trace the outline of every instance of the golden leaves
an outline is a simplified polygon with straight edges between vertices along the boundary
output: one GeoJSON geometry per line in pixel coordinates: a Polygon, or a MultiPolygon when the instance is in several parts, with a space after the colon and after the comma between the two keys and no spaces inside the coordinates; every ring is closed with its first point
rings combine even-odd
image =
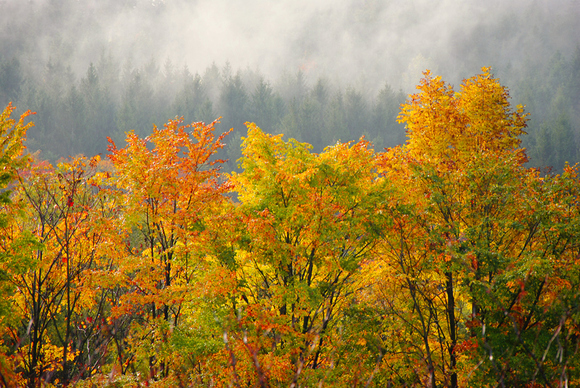
{"type": "MultiPolygon", "coordinates": [[[[429,71],[425,72],[419,88],[420,92],[411,96],[410,100],[403,104],[398,121],[406,124],[408,132],[408,141],[405,147],[414,158],[418,158],[423,163],[428,163],[442,170],[456,169],[461,167],[456,163],[466,163],[477,154],[498,155],[507,152],[518,152],[522,154],[524,150],[516,150],[520,143],[519,136],[524,133],[527,119],[522,107],[511,110],[508,90],[489,74],[490,68],[483,68],[483,74],[464,80],[460,87],[460,91],[456,92],[439,77],[432,77],[429,71]],[[450,168],[447,162],[451,160],[455,162],[450,168]]],[[[525,156],[521,156],[520,160],[525,161],[525,156]]]]}

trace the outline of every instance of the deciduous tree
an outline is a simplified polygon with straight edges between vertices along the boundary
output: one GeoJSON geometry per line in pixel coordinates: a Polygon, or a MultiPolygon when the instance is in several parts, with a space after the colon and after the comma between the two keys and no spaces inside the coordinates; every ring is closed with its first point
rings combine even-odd
{"type": "MultiPolygon", "coordinates": [[[[550,340],[532,342],[532,326],[539,323],[538,306],[547,293],[546,282],[562,283],[541,270],[536,278],[531,268],[544,265],[555,257],[574,255],[578,235],[559,231],[553,223],[563,215],[547,214],[545,201],[556,201],[560,210],[570,199],[560,201],[543,190],[548,184],[533,170],[523,167],[527,160],[524,149],[518,148],[526,121],[522,108],[511,109],[507,91],[484,67],[483,73],[464,81],[458,92],[427,71],[416,94],[403,107],[399,120],[408,126],[408,142],[403,146],[387,151],[382,159],[383,175],[400,191],[387,210],[394,221],[384,232],[381,250],[383,277],[376,286],[377,304],[385,315],[385,324],[391,335],[401,335],[404,340],[397,344],[383,336],[380,340],[391,346],[390,353],[405,356],[392,358],[388,366],[403,379],[412,378],[419,385],[435,386],[441,384],[452,387],[471,383],[471,376],[491,376],[491,380],[503,386],[536,383],[550,385],[565,373],[566,368],[549,366],[550,340]],[[529,362],[531,367],[522,373],[515,372],[513,357],[516,353],[520,363],[529,362]],[[415,368],[401,367],[409,363],[404,359],[417,361],[415,368]],[[566,241],[566,248],[554,249],[562,241],[566,241]]],[[[557,338],[562,327],[555,323],[547,331],[557,338]]],[[[576,280],[572,270],[566,281],[574,284],[576,280]]],[[[575,180],[569,177],[568,185],[574,186],[575,180]]]]}
{"type": "Polygon", "coordinates": [[[238,309],[239,330],[230,337],[246,344],[246,356],[256,372],[256,384],[264,384],[269,380],[274,384],[292,382],[292,386],[318,383],[339,384],[338,377],[343,368],[335,369],[344,362],[338,347],[340,340],[340,322],[361,283],[359,268],[369,257],[374,241],[371,221],[376,201],[374,163],[374,154],[367,141],[362,140],[356,143],[339,143],[320,154],[311,153],[308,145],[294,140],[284,141],[281,136],[265,135],[255,124],[250,124],[243,144],[242,173],[233,175],[232,180],[240,201],[239,210],[241,219],[246,227],[235,256],[240,286],[234,308],[238,309]]]}
{"type": "Polygon", "coordinates": [[[213,159],[217,151],[224,146],[222,141],[226,134],[215,137],[214,130],[215,122],[211,124],[195,123],[191,125],[182,125],[181,120],[170,120],[163,128],[154,127],[151,135],[143,139],[132,132],[127,134],[126,147],[118,149],[113,142],[110,147],[110,158],[116,170],[114,181],[122,196],[123,229],[132,235],[126,246],[126,255],[120,268],[126,288],[113,312],[113,317],[120,317],[126,314],[137,314],[143,317],[134,322],[134,329],[129,340],[134,368],[144,369],[150,378],[167,376],[173,366],[166,345],[171,331],[180,324],[184,300],[193,298],[191,293],[198,286],[193,280],[204,268],[204,258],[208,241],[207,219],[217,212],[228,186],[218,177],[220,160],[213,159]]]}
{"type": "Polygon", "coordinates": [[[11,201],[11,192],[17,177],[17,168],[24,166],[28,159],[23,154],[25,149],[24,142],[27,130],[34,124],[25,122],[32,112],[26,111],[18,121],[10,117],[15,108],[9,103],[0,116],[0,177],[0,230],[0,292],[2,296],[0,300],[0,382],[6,386],[17,378],[14,372],[14,360],[9,354],[4,342],[8,327],[13,322],[11,318],[16,310],[12,299],[5,297],[14,293],[14,284],[10,281],[14,273],[21,273],[27,270],[31,263],[27,261],[25,256],[20,254],[22,247],[30,243],[28,236],[21,239],[14,239],[9,231],[18,213],[19,206],[11,201]]]}

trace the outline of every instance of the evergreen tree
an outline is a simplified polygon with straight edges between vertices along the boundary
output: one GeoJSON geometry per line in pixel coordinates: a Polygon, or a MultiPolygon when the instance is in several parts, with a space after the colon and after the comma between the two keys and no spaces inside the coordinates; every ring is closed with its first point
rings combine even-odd
{"type": "Polygon", "coordinates": [[[246,113],[247,93],[241,79],[240,73],[239,72],[234,76],[225,72],[224,76],[224,80],[219,101],[219,110],[222,115],[221,126],[226,129],[234,128],[236,130],[240,130],[244,128],[244,124],[249,118],[246,113]]]}
{"type": "Polygon", "coordinates": [[[141,136],[146,136],[155,120],[155,110],[154,101],[152,98],[153,90],[147,79],[143,76],[139,70],[134,69],[130,74],[130,78],[126,87],[121,104],[121,108],[118,114],[117,119],[118,132],[113,140],[122,140],[124,133],[133,130],[141,136]]]}
{"type": "Polygon", "coordinates": [[[205,87],[199,74],[191,75],[187,69],[184,69],[181,78],[183,87],[177,94],[173,103],[173,113],[179,117],[184,116],[184,122],[189,123],[201,121],[207,123],[211,122],[215,119],[213,111],[213,105],[206,92],[205,87]]]}
{"type": "Polygon", "coordinates": [[[405,130],[404,126],[396,121],[401,104],[406,100],[403,91],[395,92],[388,83],[380,90],[373,107],[371,130],[369,134],[376,149],[392,147],[404,143],[405,139],[405,130]]]}
{"type": "Polygon", "coordinates": [[[81,143],[79,151],[85,155],[94,155],[100,153],[105,153],[107,148],[107,137],[113,136],[117,131],[115,120],[116,113],[114,108],[113,101],[109,96],[106,89],[104,89],[96,67],[91,62],[85,78],[81,79],[80,86],[80,93],[84,103],[85,115],[85,119],[81,126],[82,136],[79,140],[81,143]]]}
{"type": "Polygon", "coordinates": [[[349,141],[349,129],[346,124],[345,117],[345,107],[342,91],[337,90],[329,103],[327,119],[325,123],[324,143],[329,145],[334,144],[338,141],[345,142],[349,141]]]}
{"type": "Polygon", "coordinates": [[[348,141],[357,139],[364,134],[368,135],[370,127],[369,123],[370,114],[367,103],[361,92],[357,91],[351,87],[346,89],[345,98],[345,116],[347,131],[349,138],[344,141],[348,141]]]}
{"type": "Polygon", "coordinates": [[[248,109],[249,121],[256,123],[261,128],[273,134],[279,126],[282,113],[284,110],[284,104],[280,96],[275,93],[269,82],[268,82],[262,77],[259,81],[251,96],[248,109]]]}
{"type": "Polygon", "coordinates": [[[11,58],[13,59],[0,62],[0,106],[2,107],[7,106],[9,102],[18,102],[20,95],[21,87],[23,80],[23,76],[19,60],[15,57],[11,58]]]}

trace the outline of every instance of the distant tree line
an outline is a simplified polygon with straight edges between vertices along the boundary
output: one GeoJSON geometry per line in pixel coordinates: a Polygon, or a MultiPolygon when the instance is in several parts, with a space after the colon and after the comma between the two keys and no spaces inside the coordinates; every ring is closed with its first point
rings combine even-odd
{"type": "MultiPolygon", "coordinates": [[[[127,131],[134,130],[143,137],[153,124],[160,125],[169,119],[183,116],[185,122],[211,122],[221,116],[221,123],[216,128],[222,132],[234,127],[234,132],[226,141],[228,145],[219,155],[229,160],[226,168],[235,170],[246,122],[255,122],[270,133],[279,133],[311,144],[317,153],[339,140],[350,141],[364,136],[379,149],[400,145],[405,139],[405,128],[395,121],[401,105],[406,97],[405,93],[393,89],[387,82],[375,96],[351,86],[342,87],[322,77],[310,83],[305,72],[287,73],[272,81],[254,70],[235,70],[228,64],[220,68],[215,63],[202,73],[193,73],[187,68],[177,68],[168,60],[162,66],[153,60],[140,67],[127,63],[122,65],[120,60],[104,54],[97,63],[91,63],[80,80],[64,62],[49,60],[42,74],[27,74],[18,57],[0,60],[0,106],[12,102],[16,107],[29,108],[36,112],[34,128],[29,131],[27,146],[31,152],[41,149],[42,157],[52,161],[79,154],[92,155],[106,152],[107,136],[120,142],[127,131]]],[[[522,70],[520,79],[514,82],[512,94],[516,103],[525,103],[532,116],[524,142],[534,166],[549,167],[560,172],[566,162],[575,163],[579,158],[580,124],[580,50],[569,58],[557,53],[548,68],[535,68],[532,62],[522,70]]]]}
{"type": "MultiPolygon", "coordinates": [[[[476,71],[482,66],[491,66],[512,92],[512,104],[524,104],[532,118],[527,129],[529,135],[522,139],[533,166],[551,167],[561,172],[567,160],[572,163],[579,161],[580,127],[580,51],[577,47],[576,6],[567,0],[548,6],[537,3],[504,8],[493,18],[449,39],[447,51],[434,44],[428,48],[408,47],[402,51],[394,48],[390,51],[401,81],[391,77],[389,84],[381,81],[383,69],[380,65],[362,68],[353,78],[353,73],[340,79],[329,71],[288,70],[275,78],[268,78],[255,69],[237,69],[222,63],[190,70],[182,64],[177,65],[152,49],[167,43],[169,35],[152,28],[153,24],[166,22],[176,10],[187,9],[187,1],[103,0],[89,6],[74,0],[45,2],[1,2],[0,14],[10,16],[0,23],[0,107],[12,102],[22,112],[28,109],[35,111],[35,127],[29,131],[27,145],[30,151],[41,150],[43,158],[53,161],[75,154],[93,155],[106,152],[107,136],[118,141],[124,139],[126,131],[133,130],[142,136],[150,131],[152,123],[160,125],[177,116],[186,122],[201,121],[208,123],[222,116],[218,131],[234,130],[220,156],[230,159],[226,168],[235,169],[246,121],[254,122],[269,133],[279,133],[312,144],[316,153],[339,140],[356,140],[363,134],[378,150],[400,144],[405,140],[404,127],[395,121],[400,107],[410,90],[399,90],[416,84],[426,67],[458,84],[461,78],[476,71]],[[133,28],[134,38],[126,39],[105,22],[119,15],[141,22],[133,28]],[[353,80],[358,77],[379,80],[373,87],[353,80]],[[151,58],[147,63],[136,58],[151,58]],[[417,50],[422,53],[411,61],[417,50]]],[[[360,34],[360,38],[372,41],[384,27],[379,17],[396,1],[372,2],[354,9],[353,26],[344,25],[345,31],[360,34]]],[[[401,26],[400,34],[424,16],[416,9],[401,26]]],[[[295,57],[299,56],[313,41],[307,40],[297,45],[295,57]]],[[[478,1],[466,1],[466,7],[479,6],[478,1]]]]}
{"type": "Polygon", "coordinates": [[[547,66],[540,66],[533,61],[529,61],[520,74],[520,79],[513,84],[514,97],[522,103],[526,103],[526,108],[532,115],[527,131],[530,136],[524,136],[524,145],[528,148],[531,159],[534,166],[551,167],[557,172],[562,170],[566,162],[573,164],[579,161],[580,157],[579,149],[580,141],[580,49],[576,49],[573,55],[567,57],[561,53],[557,53],[552,57],[547,66]]]}
{"type": "Polygon", "coordinates": [[[284,75],[274,82],[255,71],[247,70],[234,71],[228,64],[221,68],[214,64],[201,73],[192,74],[187,68],[176,69],[169,60],[162,67],[153,60],[141,67],[121,66],[117,59],[104,55],[98,63],[90,65],[79,81],[64,63],[48,61],[41,76],[23,73],[18,59],[4,60],[0,66],[1,105],[12,101],[16,106],[29,107],[36,112],[34,128],[30,131],[27,144],[30,151],[41,150],[44,158],[51,160],[78,154],[91,155],[106,152],[107,137],[117,140],[124,139],[126,131],[134,130],[143,137],[153,124],[159,125],[171,118],[183,116],[185,122],[202,121],[208,123],[221,116],[218,130],[225,131],[234,127],[234,134],[227,140],[228,146],[223,155],[230,160],[230,168],[235,168],[235,160],[241,155],[239,149],[246,122],[255,122],[271,133],[280,133],[310,143],[317,152],[339,140],[346,141],[365,136],[380,148],[394,146],[405,141],[404,127],[396,122],[399,107],[407,96],[386,84],[376,96],[369,96],[363,91],[351,87],[341,88],[321,77],[311,86],[302,71],[284,75]]]}

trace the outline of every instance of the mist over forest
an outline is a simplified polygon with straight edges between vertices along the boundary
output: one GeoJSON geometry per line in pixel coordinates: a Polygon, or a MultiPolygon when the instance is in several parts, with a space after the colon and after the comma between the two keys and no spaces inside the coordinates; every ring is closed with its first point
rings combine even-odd
{"type": "Polygon", "coordinates": [[[125,131],[134,130],[142,136],[176,116],[184,116],[184,122],[221,120],[220,131],[235,128],[222,155],[230,160],[227,168],[234,169],[246,121],[253,121],[264,130],[311,143],[317,152],[337,141],[355,140],[364,134],[379,150],[405,142],[405,128],[395,122],[400,106],[427,68],[455,86],[487,65],[511,92],[513,105],[524,104],[531,117],[524,141],[533,166],[550,166],[560,171],[566,161],[577,163],[580,121],[580,25],[580,4],[571,0],[533,1],[418,0],[408,1],[359,1],[301,0],[270,2],[261,1],[111,0],[0,0],[0,106],[12,101],[19,111],[35,110],[35,127],[28,133],[28,148],[53,161],[68,155],[106,153],[107,136],[122,143],[125,131]]]}

